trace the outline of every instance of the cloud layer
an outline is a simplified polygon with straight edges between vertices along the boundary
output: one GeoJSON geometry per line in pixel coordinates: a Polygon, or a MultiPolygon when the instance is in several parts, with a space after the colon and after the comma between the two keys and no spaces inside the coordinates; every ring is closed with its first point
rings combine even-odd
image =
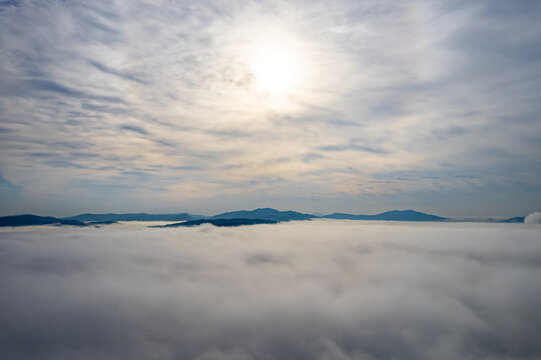
{"type": "Polygon", "coordinates": [[[21,188],[21,196],[1,209],[5,213],[36,211],[65,215],[92,209],[123,212],[135,208],[148,211],[187,210],[212,213],[236,207],[291,206],[291,198],[306,211],[331,212],[335,210],[373,212],[389,210],[384,202],[407,208],[413,206],[408,194],[426,209],[444,215],[488,215],[515,216],[533,211],[539,203],[541,140],[539,93],[541,72],[539,47],[541,6],[536,2],[455,2],[335,1],[331,3],[306,1],[127,1],[42,1],[20,0],[0,2],[0,136],[1,140],[0,175],[8,183],[21,188]],[[305,79],[291,93],[279,100],[257,93],[249,59],[251,48],[272,38],[296,50],[305,79]],[[451,202],[473,201],[470,214],[455,211],[451,202]],[[513,213],[490,213],[500,207],[490,202],[506,203],[513,213]]]}
{"type": "Polygon", "coordinates": [[[132,225],[95,229],[3,230],[0,235],[0,347],[4,356],[10,359],[119,359],[363,359],[534,359],[541,355],[538,335],[541,330],[541,260],[540,228],[536,226],[517,224],[429,224],[363,223],[340,221],[314,221],[227,229],[208,226],[178,229],[146,229],[132,225]]]}
{"type": "Polygon", "coordinates": [[[524,221],[525,223],[536,224],[541,224],[541,212],[534,212],[525,217],[524,221]]]}

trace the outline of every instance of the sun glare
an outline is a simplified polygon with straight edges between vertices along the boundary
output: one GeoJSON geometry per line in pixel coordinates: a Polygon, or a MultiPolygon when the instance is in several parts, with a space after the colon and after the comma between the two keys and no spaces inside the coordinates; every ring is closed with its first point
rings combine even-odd
{"type": "Polygon", "coordinates": [[[295,84],[298,72],[297,59],[294,51],[286,47],[282,47],[274,45],[262,45],[257,52],[253,60],[252,69],[255,79],[255,89],[259,92],[269,95],[284,95],[291,91],[295,84]]]}
{"type": "MultiPolygon", "coordinates": [[[[262,32],[258,34],[250,34],[244,48],[236,51],[242,56],[242,62],[246,77],[250,79],[249,92],[250,90],[250,98],[258,111],[264,111],[268,110],[292,113],[302,108],[302,102],[308,101],[313,96],[314,74],[313,46],[305,39],[291,32],[274,29],[272,32],[262,32]]],[[[244,35],[249,31],[242,31],[244,35]]]]}

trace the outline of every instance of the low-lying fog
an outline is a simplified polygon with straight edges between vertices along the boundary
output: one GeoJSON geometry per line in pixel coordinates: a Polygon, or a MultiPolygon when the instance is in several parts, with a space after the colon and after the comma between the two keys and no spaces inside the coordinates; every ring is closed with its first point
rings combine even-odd
{"type": "Polygon", "coordinates": [[[5,359],[199,359],[540,359],[541,352],[541,226],[527,224],[404,223],[337,221],[310,221],[232,228],[217,228],[209,225],[193,228],[147,229],[145,224],[122,224],[99,228],[57,228],[1,230],[0,237],[0,352],[5,359]]]}

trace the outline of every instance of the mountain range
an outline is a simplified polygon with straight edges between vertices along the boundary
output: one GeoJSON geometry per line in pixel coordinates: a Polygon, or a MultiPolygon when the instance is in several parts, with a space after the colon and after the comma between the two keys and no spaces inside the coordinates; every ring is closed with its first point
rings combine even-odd
{"type": "Polygon", "coordinates": [[[278,221],[306,220],[316,218],[316,216],[308,214],[304,214],[299,212],[293,211],[280,211],[270,208],[259,208],[254,210],[245,210],[229,212],[224,213],[220,214],[210,217],[210,219],[233,219],[237,218],[254,219],[262,219],[278,221]]]}
{"type": "Polygon", "coordinates": [[[427,214],[420,212],[412,210],[393,210],[374,215],[355,215],[343,213],[335,213],[328,215],[322,216],[322,218],[339,219],[356,220],[371,220],[414,221],[444,221],[448,219],[434,215],[427,214]]]}
{"type": "Polygon", "coordinates": [[[248,225],[265,224],[275,224],[279,222],[274,220],[265,219],[239,218],[229,218],[227,219],[207,219],[193,220],[170,224],[149,226],[155,228],[178,227],[190,227],[197,226],[203,224],[211,224],[215,226],[222,227],[232,227],[248,225]]]}
{"type": "Polygon", "coordinates": [[[201,218],[205,218],[204,216],[192,215],[186,213],[164,214],[133,213],[121,214],[108,213],[104,214],[98,214],[86,213],[66,218],[64,219],[72,220],[76,220],[84,222],[93,221],[101,221],[99,222],[108,221],[180,221],[193,220],[201,218]]]}
{"type": "Polygon", "coordinates": [[[22,226],[45,225],[60,225],[83,226],[87,226],[87,224],[83,222],[77,220],[67,219],[63,219],[52,217],[46,217],[29,214],[25,214],[23,215],[16,215],[10,216],[0,217],[0,227],[13,226],[22,226]]]}
{"type": "MultiPolygon", "coordinates": [[[[412,210],[394,210],[372,215],[340,213],[334,213],[326,215],[318,215],[302,213],[295,211],[281,211],[270,208],[260,208],[252,210],[244,210],[221,213],[213,216],[196,215],[187,213],[161,214],[136,213],[118,214],[113,213],[99,214],[87,213],[65,218],[45,217],[29,214],[0,217],[0,227],[15,226],[43,225],[48,224],[80,226],[109,224],[121,221],[153,221],[178,222],[166,226],[191,226],[206,223],[210,223],[217,226],[234,226],[261,223],[272,223],[288,221],[298,221],[316,219],[367,220],[431,222],[444,221],[470,221],[445,218],[412,210]],[[236,221],[219,221],[219,220],[243,219],[236,221]]],[[[507,219],[499,220],[490,219],[486,222],[500,222],[517,223],[524,222],[524,217],[516,217],[507,219]]]]}

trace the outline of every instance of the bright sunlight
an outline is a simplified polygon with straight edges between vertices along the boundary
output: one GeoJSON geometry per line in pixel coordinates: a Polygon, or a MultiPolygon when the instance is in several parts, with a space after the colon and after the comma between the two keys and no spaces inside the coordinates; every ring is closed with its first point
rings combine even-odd
{"type": "Polygon", "coordinates": [[[255,89],[263,94],[272,96],[279,95],[284,95],[292,91],[292,88],[296,86],[299,79],[299,75],[298,56],[296,51],[290,47],[276,44],[261,44],[258,48],[251,65],[253,73],[255,77],[255,89]]]}

